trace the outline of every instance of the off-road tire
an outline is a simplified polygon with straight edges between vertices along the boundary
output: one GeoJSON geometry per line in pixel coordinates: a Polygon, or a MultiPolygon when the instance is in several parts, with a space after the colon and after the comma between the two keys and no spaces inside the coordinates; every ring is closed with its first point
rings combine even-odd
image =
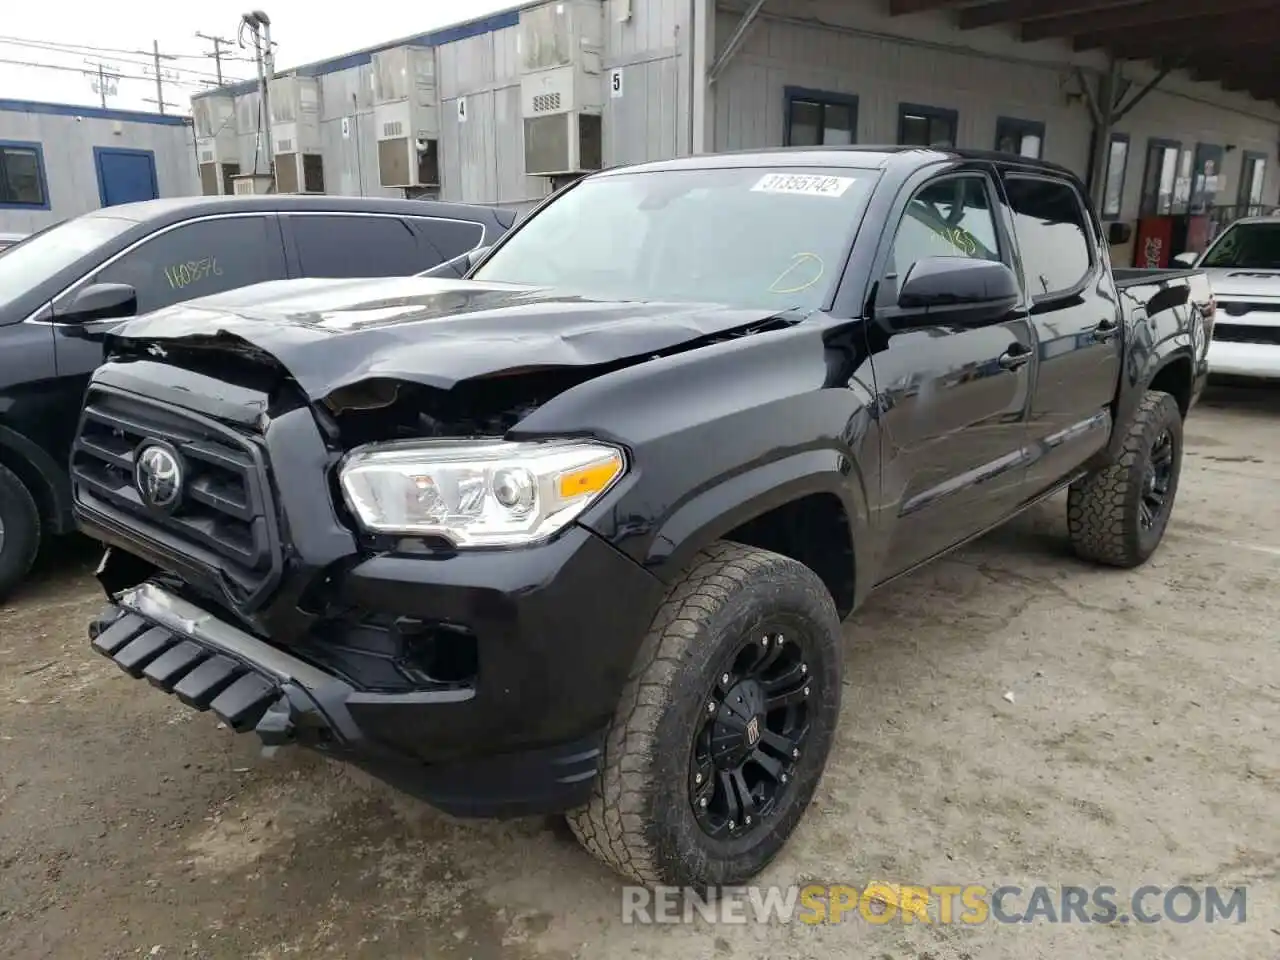
{"type": "Polygon", "coordinates": [[[0,464],[0,526],[4,530],[0,540],[0,603],[25,578],[35,559],[41,540],[41,524],[39,510],[30,492],[20,479],[4,466],[0,464]]]}
{"type": "Polygon", "coordinates": [[[601,767],[589,803],[567,815],[572,832],[588,851],[628,879],[644,884],[710,887],[743,882],[756,874],[778,854],[809,804],[824,769],[839,714],[841,687],[841,624],[829,591],[810,569],[786,556],[722,541],[699,553],[666,595],[641,646],[606,739],[601,767]],[[688,794],[693,730],[724,657],[765,620],[782,617],[798,625],[805,638],[805,655],[813,681],[806,746],[796,765],[790,788],[770,818],[745,838],[714,840],[698,827],[688,794]]]}
{"type": "Polygon", "coordinates": [[[1183,420],[1178,406],[1171,394],[1149,390],[1144,396],[1125,436],[1120,456],[1114,464],[1072,483],[1068,493],[1068,524],[1071,541],[1078,557],[1098,563],[1123,568],[1131,568],[1143,564],[1160,544],[1173,509],[1179,480],[1183,448],[1183,420]],[[1173,438],[1173,464],[1166,505],[1149,529],[1142,529],[1140,513],[1144,475],[1154,442],[1166,428],[1173,438]]]}

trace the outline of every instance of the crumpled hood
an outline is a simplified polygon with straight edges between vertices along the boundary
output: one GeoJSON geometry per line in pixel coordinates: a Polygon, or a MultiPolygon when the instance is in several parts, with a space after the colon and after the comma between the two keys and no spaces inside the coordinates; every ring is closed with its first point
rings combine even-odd
{"type": "Polygon", "coordinates": [[[1280,271],[1253,270],[1245,268],[1213,268],[1205,270],[1216,298],[1230,300],[1265,299],[1280,298],[1280,271]]]}
{"type": "Polygon", "coordinates": [[[162,357],[165,343],[225,347],[267,354],[287,370],[314,401],[323,399],[338,388],[374,378],[400,379],[446,389],[463,380],[539,368],[603,365],[652,354],[704,337],[755,325],[774,317],[766,310],[683,303],[594,301],[521,286],[418,277],[369,280],[293,280],[264,283],[178,304],[132,320],[113,330],[109,341],[146,344],[152,353],[162,357]]]}

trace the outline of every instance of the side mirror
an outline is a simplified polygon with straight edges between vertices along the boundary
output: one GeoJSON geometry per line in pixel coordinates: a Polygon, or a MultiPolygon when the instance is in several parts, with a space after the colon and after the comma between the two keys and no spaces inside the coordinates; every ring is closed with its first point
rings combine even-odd
{"type": "Polygon", "coordinates": [[[1171,262],[1176,265],[1189,268],[1194,267],[1198,258],[1198,254],[1191,252],[1183,252],[1173,257],[1171,262]]]}
{"type": "Polygon", "coordinates": [[[1011,269],[1001,262],[955,257],[931,257],[919,260],[910,268],[900,284],[897,304],[882,311],[884,320],[894,330],[950,325],[978,325],[1000,321],[1019,304],[1021,294],[1017,278],[1011,269]]]}
{"type": "Polygon", "coordinates": [[[122,319],[134,316],[137,311],[137,294],[134,286],[118,283],[95,283],[82,288],[74,297],[68,306],[57,314],[56,320],[66,323],[86,323],[98,320],[122,319]]]}
{"type": "Polygon", "coordinates": [[[466,268],[467,272],[474,268],[479,262],[489,251],[492,247],[487,245],[475,248],[466,254],[466,268]]]}

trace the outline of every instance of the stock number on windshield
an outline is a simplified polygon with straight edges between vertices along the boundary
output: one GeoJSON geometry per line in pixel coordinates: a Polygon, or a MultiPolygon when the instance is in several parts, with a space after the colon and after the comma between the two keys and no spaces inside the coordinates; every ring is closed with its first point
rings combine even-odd
{"type": "Polygon", "coordinates": [[[177,290],[184,289],[209,277],[221,276],[223,272],[219,265],[216,257],[206,257],[200,259],[187,261],[169,265],[164,268],[164,274],[171,288],[177,290]]]}

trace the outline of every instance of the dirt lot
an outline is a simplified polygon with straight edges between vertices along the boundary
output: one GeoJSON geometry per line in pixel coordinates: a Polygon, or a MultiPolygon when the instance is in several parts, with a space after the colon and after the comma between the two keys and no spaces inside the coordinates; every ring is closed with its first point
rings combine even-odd
{"type": "Polygon", "coordinates": [[[297,750],[262,760],[251,742],[122,674],[87,649],[83,625],[99,603],[90,574],[96,555],[82,544],[67,544],[44,559],[37,581],[0,611],[0,957],[199,957],[662,958],[851,957],[897,960],[1277,957],[1280,953],[1280,662],[1276,647],[1280,560],[1280,393],[1219,389],[1192,415],[1180,498],[1166,543],[1150,564],[1134,574],[1090,569],[1065,553],[1063,502],[1057,499],[957,555],[878,595],[848,623],[844,723],[815,806],[763,883],[865,882],[1113,885],[1123,892],[1144,884],[1248,884],[1248,920],[1242,925],[869,925],[622,925],[620,887],[552,822],[473,823],[450,820],[297,750]]]}

